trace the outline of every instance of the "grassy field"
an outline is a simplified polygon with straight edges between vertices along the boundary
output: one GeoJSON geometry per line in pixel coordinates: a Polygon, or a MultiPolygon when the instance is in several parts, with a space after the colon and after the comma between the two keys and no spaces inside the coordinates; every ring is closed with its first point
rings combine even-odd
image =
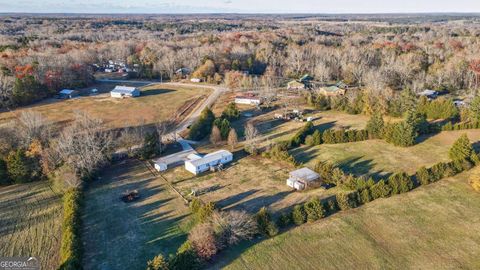
{"type": "MultiPolygon", "coordinates": [[[[175,112],[188,103],[209,94],[211,90],[204,88],[189,88],[175,87],[163,85],[152,85],[141,88],[141,96],[137,98],[115,99],[110,97],[108,93],[95,96],[81,97],[69,100],[48,100],[30,106],[15,110],[14,113],[19,113],[23,110],[30,109],[39,112],[48,119],[55,123],[62,123],[70,121],[73,119],[75,111],[83,111],[94,117],[101,119],[110,127],[114,128],[144,124],[151,124],[163,119],[167,119],[173,116],[175,112]]],[[[0,123],[4,123],[13,119],[14,115],[10,112],[0,113],[0,123]]],[[[115,87],[111,84],[111,88],[115,87]]]]}
{"type": "Polygon", "coordinates": [[[338,164],[344,170],[357,175],[369,174],[375,176],[379,176],[385,173],[389,173],[403,171],[413,173],[422,166],[430,166],[441,161],[448,161],[448,152],[451,146],[454,142],[461,134],[466,133],[472,142],[476,142],[480,141],[480,130],[466,130],[464,131],[453,131],[445,132],[426,138],[420,143],[408,148],[398,147],[389,144],[382,140],[373,140],[341,144],[323,145],[312,147],[303,147],[293,150],[292,153],[298,160],[304,162],[309,166],[313,167],[318,160],[329,161],[338,164]]]}
{"type": "Polygon", "coordinates": [[[104,174],[87,188],[85,195],[85,205],[83,219],[84,269],[144,269],[148,260],[161,253],[165,256],[174,252],[186,239],[188,207],[164,184],[163,180],[153,177],[141,161],[127,161],[122,163],[118,163],[105,170],[104,174]],[[120,200],[120,195],[127,190],[138,190],[141,197],[137,202],[125,203],[120,200]]]}
{"type": "MultiPolygon", "coordinates": [[[[173,169],[166,172],[163,176],[185,195],[188,195],[193,189],[197,191],[197,195],[204,201],[211,201],[216,203],[219,208],[226,209],[245,210],[252,213],[257,212],[261,207],[266,206],[275,211],[287,208],[293,205],[306,200],[311,196],[315,195],[320,197],[329,196],[332,191],[321,188],[300,192],[295,192],[290,188],[286,184],[289,172],[295,169],[292,165],[267,159],[260,156],[256,157],[248,156],[242,151],[234,152],[234,162],[228,166],[222,172],[207,172],[196,177],[181,166],[173,169]]],[[[204,153],[216,151],[215,149],[202,149],[199,151],[204,153]]]]}
{"type": "Polygon", "coordinates": [[[315,223],[300,226],[273,238],[258,243],[250,244],[245,243],[222,254],[218,262],[211,268],[240,269],[480,269],[480,259],[478,253],[480,246],[480,194],[474,192],[466,182],[470,171],[425,187],[419,188],[411,192],[385,199],[380,199],[356,209],[340,213],[315,223]]]}
{"type": "Polygon", "coordinates": [[[41,269],[57,269],[59,261],[59,253],[61,237],[61,225],[63,212],[61,195],[54,193],[49,187],[47,182],[39,182],[30,184],[14,185],[0,188],[0,256],[35,256],[41,263],[41,269]]]}

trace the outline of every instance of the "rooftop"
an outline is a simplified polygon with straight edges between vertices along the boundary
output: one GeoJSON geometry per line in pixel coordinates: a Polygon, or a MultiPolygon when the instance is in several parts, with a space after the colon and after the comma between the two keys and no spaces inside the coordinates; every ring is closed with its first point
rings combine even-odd
{"type": "Polygon", "coordinates": [[[136,90],[138,89],[135,87],[121,86],[117,86],[110,92],[123,93],[131,93],[136,90]]]}
{"type": "Polygon", "coordinates": [[[213,161],[221,159],[226,156],[230,156],[233,154],[232,153],[226,150],[221,150],[214,152],[210,153],[199,159],[189,160],[188,163],[189,161],[192,165],[197,166],[209,163],[213,161]]]}

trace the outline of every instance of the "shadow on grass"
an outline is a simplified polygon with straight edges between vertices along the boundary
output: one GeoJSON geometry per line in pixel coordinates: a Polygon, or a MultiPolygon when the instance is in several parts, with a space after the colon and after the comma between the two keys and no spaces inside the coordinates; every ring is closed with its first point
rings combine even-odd
{"type": "Polygon", "coordinates": [[[141,91],[141,96],[139,97],[146,96],[152,96],[162,94],[173,92],[177,91],[176,90],[168,89],[147,89],[149,90],[145,90],[141,91]]]}

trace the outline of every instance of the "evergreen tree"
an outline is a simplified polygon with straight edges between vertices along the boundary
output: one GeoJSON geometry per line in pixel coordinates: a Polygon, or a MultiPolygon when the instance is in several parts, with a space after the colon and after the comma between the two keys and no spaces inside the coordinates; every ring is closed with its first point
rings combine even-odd
{"type": "Polygon", "coordinates": [[[453,161],[460,160],[468,160],[471,156],[474,151],[472,146],[466,134],[462,134],[455,142],[452,146],[449,152],[449,156],[453,161]]]}
{"type": "Polygon", "coordinates": [[[384,127],[384,121],[382,116],[377,110],[371,117],[368,122],[366,128],[367,131],[370,138],[382,138],[382,135],[384,127]]]}
{"type": "Polygon", "coordinates": [[[159,138],[157,132],[149,132],[145,134],[143,147],[140,154],[142,159],[146,160],[160,154],[160,151],[161,147],[159,138]]]}
{"type": "Polygon", "coordinates": [[[468,117],[469,117],[471,121],[480,121],[480,96],[476,96],[472,101],[469,107],[468,112],[468,117]]]}
{"type": "Polygon", "coordinates": [[[6,162],[2,159],[0,157],[0,186],[2,185],[6,185],[10,184],[10,180],[8,176],[7,167],[6,162]]]}
{"type": "Polygon", "coordinates": [[[8,175],[11,180],[15,183],[25,183],[34,181],[40,179],[40,173],[41,169],[38,162],[36,162],[34,158],[29,158],[21,148],[16,151],[12,151],[7,157],[6,162],[8,175]]]}
{"type": "Polygon", "coordinates": [[[325,211],[318,197],[314,197],[304,204],[304,209],[307,216],[307,221],[312,222],[324,217],[325,215],[325,211]]]}
{"type": "Polygon", "coordinates": [[[292,215],[292,219],[295,225],[300,225],[306,222],[307,218],[306,213],[302,205],[295,205],[293,209],[292,215]]]}
{"type": "Polygon", "coordinates": [[[189,139],[194,140],[200,140],[206,137],[210,132],[212,128],[213,122],[215,120],[215,116],[213,113],[209,108],[205,108],[202,112],[197,122],[193,124],[190,128],[189,137],[189,139]]]}
{"type": "Polygon", "coordinates": [[[235,103],[231,102],[231,104],[230,102],[222,113],[222,118],[224,118],[230,120],[230,121],[238,119],[240,116],[240,112],[237,107],[235,103]]]}
{"type": "Polygon", "coordinates": [[[153,258],[153,259],[148,261],[147,264],[147,270],[168,270],[168,265],[166,261],[162,255],[158,255],[153,258]]]}

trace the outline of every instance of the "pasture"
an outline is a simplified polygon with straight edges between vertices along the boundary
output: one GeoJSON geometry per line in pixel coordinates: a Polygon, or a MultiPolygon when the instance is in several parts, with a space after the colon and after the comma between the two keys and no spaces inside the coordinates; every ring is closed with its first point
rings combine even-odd
{"type": "MultiPolygon", "coordinates": [[[[106,125],[111,128],[117,128],[129,126],[135,126],[143,124],[151,124],[163,120],[169,119],[177,113],[190,105],[194,106],[199,103],[199,100],[209,95],[211,90],[206,88],[198,88],[178,87],[156,84],[143,87],[141,87],[141,96],[137,98],[114,99],[110,97],[109,93],[105,93],[94,96],[88,96],[65,100],[50,99],[33,105],[17,109],[12,112],[6,112],[0,113],[0,123],[5,123],[13,119],[21,111],[30,109],[40,113],[50,121],[57,124],[67,123],[73,119],[76,111],[83,111],[95,118],[103,120],[106,125]]],[[[114,85],[110,85],[110,89],[113,89],[114,85]]],[[[182,115],[179,117],[184,117],[187,115],[182,115]]]]}
{"type": "Polygon", "coordinates": [[[187,218],[189,210],[182,200],[166,186],[164,181],[153,176],[144,163],[136,160],[129,160],[114,164],[105,170],[101,176],[90,184],[85,192],[85,202],[83,219],[84,269],[144,269],[148,260],[161,253],[165,256],[176,251],[179,246],[185,241],[188,224],[187,218]],[[119,198],[126,190],[130,191],[137,190],[140,195],[140,199],[134,202],[126,203],[119,198]]]}
{"type": "Polygon", "coordinates": [[[59,256],[61,237],[61,231],[63,211],[61,194],[58,194],[51,189],[46,181],[19,185],[14,185],[0,188],[0,212],[2,216],[0,219],[0,252],[1,256],[22,256],[27,257],[34,256],[41,262],[41,269],[56,269],[59,265],[59,256]]]}
{"type": "Polygon", "coordinates": [[[472,143],[480,142],[480,130],[465,130],[463,131],[452,131],[444,132],[428,137],[419,138],[421,141],[417,144],[407,148],[394,146],[382,140],[372,140],[340,144],[325,144],[313,147],[304,146],[291,151],[297,160],[303,162],[308,166],[313,167],[318,160],[328,161],[337,164],[345,171],[358,175],[364,175],[366,174],[378,177],[386,173],[390,173],[402,171],[413,173],[422,166],[430,166],[438,162],[449,160],[448,153],[451,146],[463,133],[467,134],[472,143]]]}
{"type": "MultiPolygon", "coordinates": [[[[385,199],[380,199],[356,209],[339,213],[315,223],[307,224],[294,228],[276,237],[255,243],[245,243],[226,251],[211,269],[380,269],[480,269],[480,259],[477,252],[480,248],[480,196],[472,190],[467,181],[470,171],[442,181],[417,189],[408,193],[385,199]]],[[[474,170],[480,170],[477,166],[474,170]]]]}

